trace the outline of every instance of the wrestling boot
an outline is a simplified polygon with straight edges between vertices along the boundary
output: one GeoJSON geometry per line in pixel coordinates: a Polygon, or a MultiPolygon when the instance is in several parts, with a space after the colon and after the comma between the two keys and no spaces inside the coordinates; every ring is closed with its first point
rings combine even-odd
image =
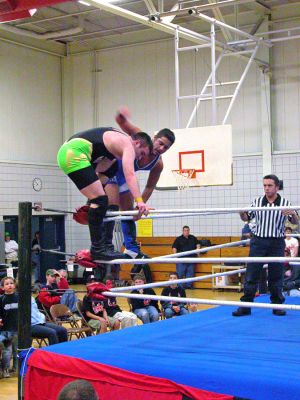
{"type": "Polygon", "coordinates": [[[251,315],[251,308],[242,307],[238,307],[240,308],[237,308],[237,310],[232,312],[232,316],[238,317],[243,316],[251,315]]]}
{"type": "Polygon", "coordinates": [[[96,204],[99,206],[96,208],[90,207],[88,214],[88,222],[90,234],[91,242],[91,249],[90,249],[92,260],[104,260],[108,261],[120,258],[124,258],[123,254],[119,252],[112,250],[107,249],[105,243],[105,239],[103,223],[103,219],[106,213],[108,205],[108,200],[107,196],[100,196],[97,198],[91,200],[91,204],[96,204]]]}
{"type": "MultiPolygon", "coordinates": [[[[113,234],[115,225],[115,221],[111,221],[107,222],[104,222],[104,227],[105,243],[106,249],[111,250],[109,251],[114,251],[113,238],[113,234]]],[[[119,206],[117,205],[109,205],[107,211],[119,211],[119,206]]]]}

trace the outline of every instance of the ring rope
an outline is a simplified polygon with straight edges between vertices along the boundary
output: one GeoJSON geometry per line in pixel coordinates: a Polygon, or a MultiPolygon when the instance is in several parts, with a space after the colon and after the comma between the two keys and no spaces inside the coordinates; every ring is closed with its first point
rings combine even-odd
{"type": "Polygon", "coordinates": [[[249,302],[229,301],[215,300],[207,299],[185,298],[181,298],[169,296],[162,296],[150,295],[142,294],[144,295],[129,293],[114,293],[110,292],[102,292],[103,295],[107,297],[115,297],[130,298],[151,300],[162,301],[170,302],[171,301],[183,303],[202,304],[213,305],[236,306],[241,307],[262,308],[271,309],[278,309],[293,310],[300,311],[300,305],[283,304],[255,303],[249,302]]]}
{"type": "MultiPolygon", "coordinates": [[[[274,207],[255,207],[233,208],[213,208],[191,209],[157,209],[151,210],[151,214],[180,214],[184,213],[195,214],[204,214],[208,213],[208,215],[218,213],[234,213],[238,212],[259,211],[269,212],[281,210],[282,211],[293,211],[300,210],[300,206],[278,206],[274,207]]],[[[134,216],[138,215],[139,211],[137,210],[128,210],[126,211],[110,211],[106,213],[106,217],[125,216],[134,216]]],[[[32,208],[36,211],[47,211],[71,214],[77,213],[72,211],[53,209],[49,208],[44,208],[37,206],[32,208]]]]}
{"type": "MultiPolygon", "coordinates": [[[[112,288],[110,292],[120,292],[130,290],[135,290],[149,288],[168,286],[168,285],[186,283],[197,282],[218,277],[239,274],[246,272],[246,268],[241,268],[235,270],[204,275],[190,278],[185,278],[173,280],[164,281],[148,283],[141,285],[136,285],[120,287],[112,288]]],[[[268,264],[264,264],[263,268],[268,268],[268,264]]]]}
{"type": "Polygon", "coordinates": [[[153,258],[153,259],[170,258],[178,258],[178,256],[184,256],[192,254],[198,254],[205,253],[212,250],[230,247],[235,247],[245,245],[249,243],[250,243],[250,239],[245,239],[247,240],[243,240],[217,245],[211,246],[199,249],[191,250],[183,252],[175,253],[170,254],[153,258]]]}
{"type": "Polygon", "coordinates": [[[300,257],[239,257],[241,258],[236,257],[220,258],[222,257],[204,258],[173,258],[170,257],[166,258],[160,258],[138,259],[117,259],[109,261],[101,260],[94,261],[103,264],[151,264],[158,263],[162,264],[175,263],[190,263],[194,264],[203,263],[215,263],[219,264],[220,262],[235,263],[244,263],[242,264],[251,263],[283,263],[298,262],[300,261],[300,257]]]}
{"type": "MultiPolygon", "coordinates": [[[[300,210],[300,206],[287,206],[265,207],[251,207],[247,207],[239,208],[214,208],[192,209],[176,209],[162,210],[164,209],[151,210],[151,214],[159,214],[190,213],[195,213],[199,214],[206,213],[234,213],[238,212],[259,211],[269,212],[276,211],[291,211],[300,210]]],[[[130,215],[137,215],[139,210],[128,210],[126,211],[111,211],[107,212],[106,216],[130,215]]]]}

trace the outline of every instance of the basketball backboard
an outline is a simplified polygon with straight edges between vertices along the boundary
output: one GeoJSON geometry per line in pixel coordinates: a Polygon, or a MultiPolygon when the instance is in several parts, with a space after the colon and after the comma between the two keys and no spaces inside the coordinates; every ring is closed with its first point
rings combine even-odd
{"type": "Polygon", "coordinates": [[[219,126],[213,126],[193,128],[179,129],[174,130],[176,140],[172,147],[162,156],[164,167],[157,185],[156,189],[161,190],[166,190],[177,189],[176,180],[172,172],[173,170],[194,169],[196,173],[196,179],[190,181],[189,187],[224,185],[232,185],[232,134],[231,125],[221,125],[219,126]]]}

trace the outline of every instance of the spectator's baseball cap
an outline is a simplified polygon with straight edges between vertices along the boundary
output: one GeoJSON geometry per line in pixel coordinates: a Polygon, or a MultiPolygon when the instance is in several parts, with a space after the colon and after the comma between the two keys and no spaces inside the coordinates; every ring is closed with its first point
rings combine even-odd
{"type": "Polygon", "coordinates": [[[87,283],[96,282],[96,279],[94,275],[89,275],[87,278],[86,284],[87,283]]]}
{"type": "Polygon", "coordinates": [[[58,272],[54,269],[49,269],[46,271],[46,275],[55,276],[60,276],[58,272]]]}
{"type": "Polygon", "coordinates": [[[5,237],[9,237],[8,236],[10,237],[10,233],[9,232],[5,232],[5,237]]]}

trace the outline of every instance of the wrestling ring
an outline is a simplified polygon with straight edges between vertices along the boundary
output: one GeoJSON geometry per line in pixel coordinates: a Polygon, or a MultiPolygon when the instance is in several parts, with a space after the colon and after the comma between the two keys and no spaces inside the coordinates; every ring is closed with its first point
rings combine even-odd
{"type": "MultiPolygon", "coordinates": [[[[193,298],[180,298],[180,302],[221,306],[175,318],[136,327],[34,350],[30,355],[26,354],[25,400],[34,399],[55,400],[58,392],[67,383],[76,379],[88,379],[98,391],[101,400],[116,399],[170,400],[197,399],[209,400],[216,399],[295,400],[300,398],[299,362],[300,354],[299,339],[300,297],[286,297],[286,304],[270,304],[268,294],[255,299],[254,303],[193,298]],[[233,318],[230,313],[237,307],[250,307],[254,309],[252,316],[240,318],[233,318]],[[283,319],[272,315],[271,309],[283,309],[289,311],[283,319]]],[[[247,241],[238,241],[191,251],[147,259],[147,263],[206,263],[235,262],[246,263],[250,261],[259,263],[290,262],[295,266],[299,265],[299,257],[290,257],[192,258],[188,256],[194,253],[203,253],[218,248],[246,245],[247,241]]],[[[186,279],[182,279],[135,286],[118,287],[100,291],[102,296],[109,297],[136,298],[178,301],[178,298],[127,293],[132,289],[161,287],[176,283],[193,282],[221,276],[245,273],[245,267],[236,270],[186,279]]],[[[172,216],[179,215],[240,212],[249,209],[198,209],[196,210],[157,210],[154,215],[172,216]]],[[[102,264],[144,264],[145,260],[139,259],[121,260],[101,261],[102,264]]],[[[110,213],[109,218],[132,218],[135,212],[110,213]]],[[[284,207],[281,209],[298,210],[300,207],[284,207]]],[[[264,207],[262,211],[270,211],[264,207]]]]}

